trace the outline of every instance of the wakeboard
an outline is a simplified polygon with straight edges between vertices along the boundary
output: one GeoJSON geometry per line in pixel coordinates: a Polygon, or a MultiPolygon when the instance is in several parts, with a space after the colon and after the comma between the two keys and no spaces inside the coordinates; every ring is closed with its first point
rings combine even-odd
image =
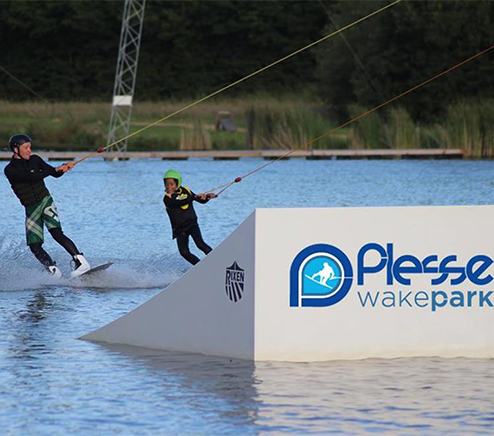
{"type": "Polygon", "coordinates": [[[94,274],[95,273],[108,269],[112,264],[113,266],[113,262],[106,262],[108,263],[101,264],[93,267],[88,270],[77,277],[74,278],[86,278],[94,274]]]}

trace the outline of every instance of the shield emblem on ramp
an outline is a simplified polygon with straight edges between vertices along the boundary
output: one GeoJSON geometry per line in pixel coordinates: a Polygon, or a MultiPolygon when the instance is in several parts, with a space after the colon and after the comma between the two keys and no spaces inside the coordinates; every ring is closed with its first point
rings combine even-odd
{"type": "Polygon", "coordinates": [[[235,302],[239,301],[242,297],[244,290],[244,286],[245,274],[244,269],[239,267],[236,261],[230,266],[226,268],[225,285],[226,294],[231,301],[235,302]]]}

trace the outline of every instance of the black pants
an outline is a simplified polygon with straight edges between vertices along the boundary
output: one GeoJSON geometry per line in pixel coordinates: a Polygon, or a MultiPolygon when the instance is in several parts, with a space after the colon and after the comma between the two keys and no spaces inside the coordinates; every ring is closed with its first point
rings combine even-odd
{"type": "MultiPolygon", "coordinates": [[[[55,228],[50,230],[49,230],[54,240],[58,243],[72,256],[76,255],[80,253],[72,240],[67,237],[62,231],[61,228],[55,228]]],[[[49,255],[42,247],[42,243],[37,243],[33,244],[30,244],[29,247],[32,252],[39,261],[46,267],[55,264],[49,255]]]]}
{"type": "Polygon", "coordinates": [[[177,232],[176,236],[178,248],[181,255],[189,262],[194,265],[199,262],[199,258],[190,252],[189,247],[189,236],[193,236],[192,237],[197,247],[206,254],[212,251],[212,248],[203,241],[201,233],[199,226],[197,225],[192,226],[185,231],[181,232],[177,232]]]}

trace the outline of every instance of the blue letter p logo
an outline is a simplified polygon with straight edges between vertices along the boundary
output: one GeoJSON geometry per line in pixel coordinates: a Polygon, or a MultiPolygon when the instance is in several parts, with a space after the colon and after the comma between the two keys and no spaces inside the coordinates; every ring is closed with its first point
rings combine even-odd
{"type": "Polygon", "coordinates": [[[351,287],[353,276],[352,266],[347,256],[337,247],[327,244],[316,244],[305,248],[295,257],[290,269],[290,307],[327,307],[335,304],[345,297],[351,287]]]}

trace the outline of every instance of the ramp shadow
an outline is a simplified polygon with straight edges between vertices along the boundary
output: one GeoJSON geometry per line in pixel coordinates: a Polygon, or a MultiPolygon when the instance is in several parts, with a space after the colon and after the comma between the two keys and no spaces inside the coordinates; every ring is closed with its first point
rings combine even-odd
{"type": "Polygon", "coordinates": [[[260,402],[257,389],[259,382],[255,376],[255,363],[251,361],[183,352],[156,350],[126,345],[98,343],[98,345],[113,353],[123,356],[135,362],[136,366],[146,367],[156,375],[164,377],[174,377],[179,379],[181,387],[184,393],[206,398],[211,395],[228,403],[228,407],[218,411],[223,417],[243,421],[243,424],[254,424],[258,415],[260,402]]]}

